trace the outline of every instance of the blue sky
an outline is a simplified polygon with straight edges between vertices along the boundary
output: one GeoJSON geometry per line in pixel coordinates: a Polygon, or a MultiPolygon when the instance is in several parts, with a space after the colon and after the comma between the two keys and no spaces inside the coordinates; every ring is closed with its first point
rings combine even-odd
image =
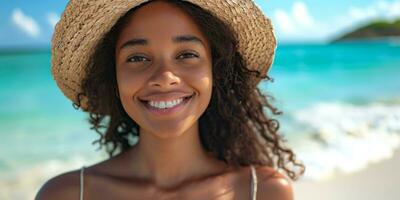
{"type": "MultiPolygon", "coordinates": [[[[400,0],[339,0],[333,1],[311,0],[297,0],[293,1],[285,0],[256,0],[256,2],[268,17],[272,19],[278,40],[285,42],[324,42],[347,30],[371,20],[376,19],[383,19],[392,20],[400,17],[400,0]]],[[[22,47],[49,46],[54,25],[57,21],[67,3],[67,0],[38,0],[29,2],[25,0],[4,0],[0,5],[0,48],[9,47],[22,47]]]]}

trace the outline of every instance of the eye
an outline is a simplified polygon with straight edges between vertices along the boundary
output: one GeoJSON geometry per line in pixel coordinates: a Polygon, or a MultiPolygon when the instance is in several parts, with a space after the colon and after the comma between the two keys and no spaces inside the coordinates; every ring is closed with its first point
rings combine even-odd
{"type": "Polygon", "coordinates": [[[133,57],[129,57],[127,60],[127,62],[134,62],[134,63],[148,61],[150,60],[145,57],[141,56],[131,56],[133,57]]]}
{"type": "Polygon", "coordinates": [[[198,55],[194,53],[186,52],[187,53],[183,53],[178,56],[178,58],[193,58],[200,57],[198,55]]]}

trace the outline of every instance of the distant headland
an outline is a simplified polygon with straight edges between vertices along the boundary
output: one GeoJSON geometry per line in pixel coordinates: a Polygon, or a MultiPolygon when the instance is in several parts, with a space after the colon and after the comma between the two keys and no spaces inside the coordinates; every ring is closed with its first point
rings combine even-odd
{"type": "Polygon", "coordinates": [[[357,28],[357,29],[336,38],[332,40],[333,44],[335,42],[362,40],[385,39],[386,38],[399,38],[400,40],[400,19],[397,20],[393,22],[383,21],[375,21],[361,27],[357,28]]]}

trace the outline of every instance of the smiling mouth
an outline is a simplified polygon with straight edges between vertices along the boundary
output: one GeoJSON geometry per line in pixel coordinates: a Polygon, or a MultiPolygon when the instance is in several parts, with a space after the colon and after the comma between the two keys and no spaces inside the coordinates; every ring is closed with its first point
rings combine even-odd
{"type": "Polygon", "coordinates": [[[146,108],[150,109],[151,110],[160,110],[165,111],[172,110],[176,108],[178,108],[186,104],[194,95],[194,92],[192,95],[169,101],[160,101],[142,100],[140,98],[140,102],[144,104],[146,108]]]}

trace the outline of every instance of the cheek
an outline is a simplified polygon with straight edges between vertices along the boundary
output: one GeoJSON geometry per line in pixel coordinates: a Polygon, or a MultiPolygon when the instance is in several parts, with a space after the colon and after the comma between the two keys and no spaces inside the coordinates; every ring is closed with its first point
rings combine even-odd
{"type": "Polygon", "coordinates": [[[127,102],[125,101],[131,101],[132,99],[132,95],[136,93],[139,89],[141,87],[142,77],[137,75],[136,73],[133,73],[126,70],[117,70],[117,83],[120,97],[123,105],[127,102]]]}
{"type": "Polygon", "coordinates": [[[192,80],[192,83],[200,93],[203,99],[208,101],[211,97],[213,80],[212,74],[211,67],[204,67],[200,68],[191,72],[188,78],[188,80],[192,80]]]}
{"type": "Polygon", "coordinates": [[[208,96],[210,96],[212,91],[211,92],[212,86],[212,77],[211,75],[207,75],[207,76],[200,77],[200,78],[196,80],[199,80],[199,86],[203,93],[204,93],[208,96]]]}

